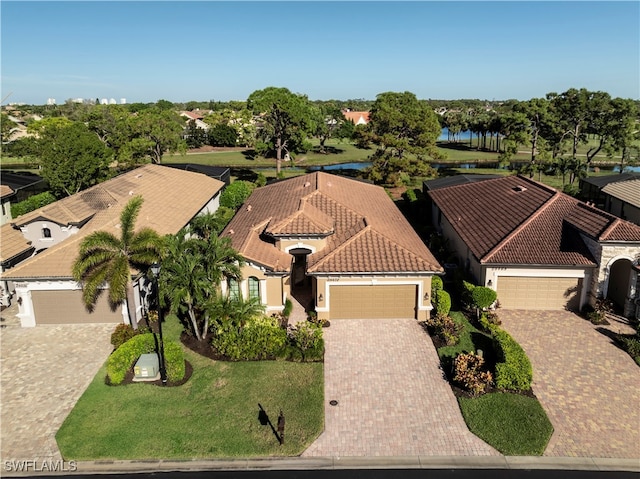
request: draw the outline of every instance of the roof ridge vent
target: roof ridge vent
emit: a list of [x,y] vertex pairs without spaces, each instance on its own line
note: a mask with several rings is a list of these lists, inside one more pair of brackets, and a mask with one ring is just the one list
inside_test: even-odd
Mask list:
[[517,185],[513,187],[512,190],[516,192],[522,192],[527,190],[527,188],[521,185]]
[[304,183],[303,187],[306,188],[312,185],[311,184],[308,180],[307,182]]

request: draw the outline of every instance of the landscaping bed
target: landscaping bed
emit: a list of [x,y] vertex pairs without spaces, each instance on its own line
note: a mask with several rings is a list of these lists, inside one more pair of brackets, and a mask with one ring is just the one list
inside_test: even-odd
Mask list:
[[449,344],[431,328],[427,328],[441,361],[443,371],[457,399],[467,426],[476,435],[505,455],[542,455],[553,431],[553,427],[531,388],[506,390],[496,386],[496,381],[491,381],[481,393],[470,391],[455,380],[455,358],[464,353],[478,353],[482,351],[483,371],[492,372],[495,379],[495,370],[500,358],[491,334],[478,328],[462,312],[450,312],[449,315],[457,326],[459,338],[456,344]]

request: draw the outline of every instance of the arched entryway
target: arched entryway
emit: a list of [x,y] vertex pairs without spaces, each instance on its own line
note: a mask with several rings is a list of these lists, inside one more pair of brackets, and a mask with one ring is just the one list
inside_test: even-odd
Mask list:
[[609,268],[609,277],[606,297],[612,301],[616,310],[620,314],[624,314],[630,294],[632,282],[632,261],[626,258],[621,258],[614,261]]
[[313,296],[311,278],[306,274],[307,270],[307,256],[312,253],[312,250],[305,248],[295,248],[288,251],[293,257],[291,272],[291,295],[308,311],[314,308]]

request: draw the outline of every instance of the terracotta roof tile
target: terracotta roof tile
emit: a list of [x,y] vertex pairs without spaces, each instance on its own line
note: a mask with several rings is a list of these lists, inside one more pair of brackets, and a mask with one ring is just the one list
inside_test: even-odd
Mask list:
[[89,218],[76,234],[9,270],[2,275],[7,278],[71,278],[71,267],[76,258],[80,240],[92,232],[100,230],[119,235],[119,217],[122,209],[133,196],[140,195],[145,199],[136,222],[136,228],[150,227],[160,234],[175,234],[191,220],[223,187],[224,183],[201,174],[183,171],[158,165],[145,165],[79,193],[42,208],[19,218],[18,225],[40,218],[58,222],[77,221],[85,218]]
[[[409,272],[442,271],[441,267],[413,229],[392,202],[382,188],[358,181],[321,172],[317,172],[268,185],[255,190],[222,233],[231,238],[233,246],[246,257],[275,270],[285,264],[290,268],[291,256],[278,250],[269,235],[288,233],[294,236],[325,235],[328,227],[332,228],[327,239],[327,246],[307,258],[309,272],[338,273],[361,272]],[[260,229],[261,224],[266,224],[266,228]]]
[[640,241],[640,227],[623,220],[532,180],[521,176],[510,176],[497,179],[445,188],[429,192],[432,199],[481,263],[489,264],[566,265],[595,265],[595,260],[581,238],[580,232],[598,241],[620,241],[633,242]]

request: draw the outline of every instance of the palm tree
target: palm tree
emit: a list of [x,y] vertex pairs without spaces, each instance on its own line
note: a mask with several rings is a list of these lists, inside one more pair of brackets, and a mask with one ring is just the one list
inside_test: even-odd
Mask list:
[[135,222],[143,202],[142,196],[136,196],[126,204],[120,216],[120,238],[107,231],[95,231],[82,240],[78,256],[73,266],[73,276],[75,280],[82,283],[83,291],[83,300],[89,311],[93,310],[104,285],[109,287],[108,300],[113,309],[125,302],[130,323],[136,328],[132,274],[132,269],[144,271],[153,263],[161,258],[164,247],[164,240],[152,228],[145,228],[135,231]]

